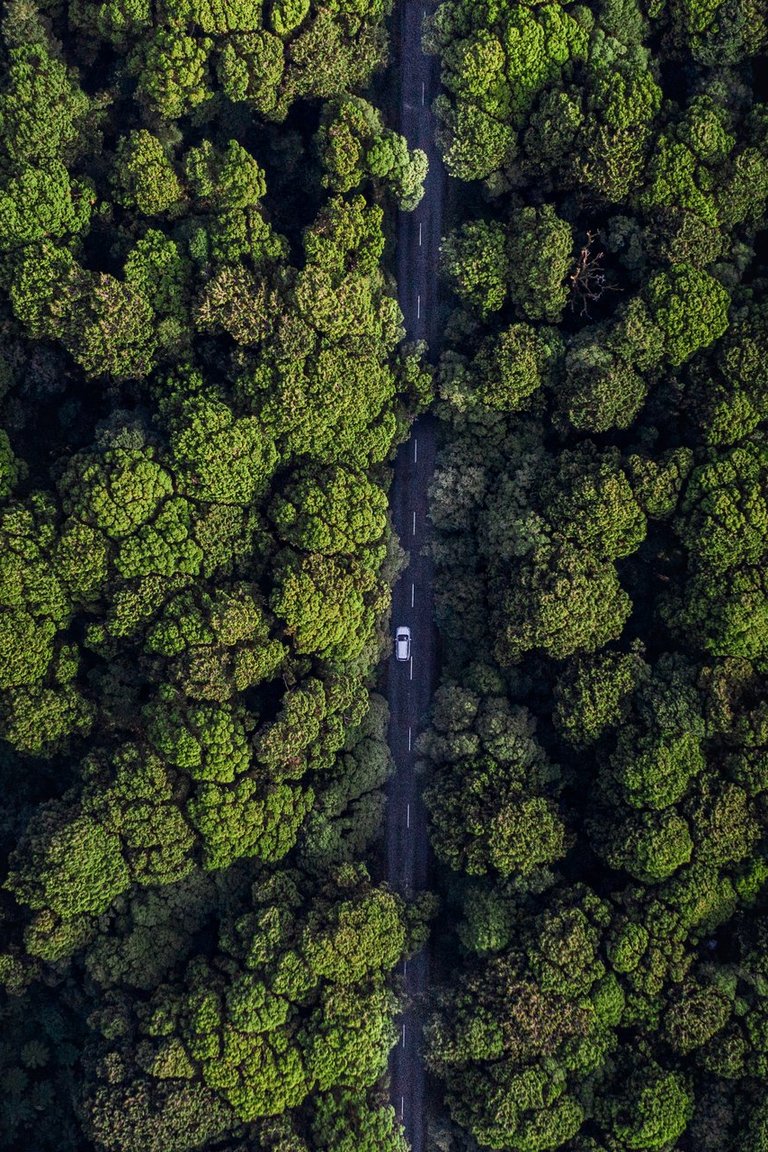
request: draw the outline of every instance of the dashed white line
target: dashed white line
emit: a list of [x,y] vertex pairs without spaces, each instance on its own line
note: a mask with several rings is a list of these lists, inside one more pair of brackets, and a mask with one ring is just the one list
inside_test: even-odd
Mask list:
[[421,308],[421,297],[419,294],[417,297],[417,320],[421,319],[420,318]]
[[421,222],[419,225],[419,247],[422,247],[423,239],[422,233],[423,231],[423,225]]
[[410,660],[410,672],[409,679],[413,681],[413,658],[411,655]]
[[411,752],[412,742],[412,729],[409,725],[408,732],[408,751]]
[[411,590],[411,608],[413,609],[415,605],[415,585],[416,584],[412,583]]
[[414,510],[413,514],[412,523],[412,535],[416,536],[416,513]]
[[405,978],[407,975],[407,959],[404,959],[403,964],[403,974]]
[[423,107],[425,103],[425,83],[423,80],[422,85],[422,94],[421,101]]
[[402,1120],[404,1116],[404,1096],[401,1095],[400,1108],[400,1119]]
[[414,439],[414,463],[418,463],[418,443],[417,439]]
[[407,804],[406,823],[407,830],[411,829],[410,828],[410,804]]
[[406,1026],[404,1022],[402,1028],[402,1047],[405,1048],[406,1044]]

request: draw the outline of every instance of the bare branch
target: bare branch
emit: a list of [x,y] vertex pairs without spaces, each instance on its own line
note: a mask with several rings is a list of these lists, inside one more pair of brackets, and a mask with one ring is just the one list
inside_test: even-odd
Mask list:
[[608,275],[602,265],[604,254],[602,250],[594,251],[593,246],[597,238],[597,233],[588,230],[586,244],[582,247],[574,270],[568,278],[571,285],[570,307],[575,310],[580,304],[580,316],[589,316],[589,303],[599,300],[606,291],[619,291],[619,287],[608,279]]

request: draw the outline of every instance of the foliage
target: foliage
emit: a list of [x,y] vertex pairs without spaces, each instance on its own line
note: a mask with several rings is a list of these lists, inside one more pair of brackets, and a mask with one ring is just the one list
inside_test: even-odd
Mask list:
[[[73,0],[54,6],[11,0],[0,16],[0,281],[3,337],[0,377],[0,754],[5,788],[2,813],[4,1039],[0,1056],[3,1148],[181,1152],[208,1145],[234,1152],[317,1148],[404,1151],[403,1127],[385,1099],[384,1080],[398,1006],[395,971],[427,937],[428,898],[409,903],[369,879],[362,861],[379,853],[391,759],[386,741],[387,712],[372,688],[399,553],[388,515],[389,459],[432,393],[422,345],[406,345],[393,280],[383,262],[388,213],[419,203],[427,163],[363,96],[386,55],[386,2],[291,0],[245,2]],[[345,139],[359,154],[359,171],[345,168]]]
[[418,742],[444,909],[434,940],[442,961],[427,1028],[427,1058],[447,1105],[432,1134],[436,1146],[544,1152],[628,1152],[633,1149],[751,1152],[765,1145],[765,982],[754,966],[765,941],[765,698],[768,657],[766,418],[766,124],[758,75],[766,40],[765,13],[750,0],[566,4],[444,0],[425,18],[424,45],[440,61],[441,91],[434,103],[439,148],[455,184],[441,258],[446,276],[446,321],[437,374],[440,441],[430,497],[436,611],[443,666],[428,729]]

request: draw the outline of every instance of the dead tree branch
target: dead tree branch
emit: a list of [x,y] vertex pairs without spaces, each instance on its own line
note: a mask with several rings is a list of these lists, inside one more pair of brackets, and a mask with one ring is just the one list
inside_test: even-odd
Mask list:
[[598,300],[608,291],[619,291],[618,287],[608,279],[608,275],[602,265],[604,254],[602,250],[595,251],[593,246],[597,238],[597,233],[589,231],[587,235],[587,243],[582,247],[574,270],[569,277],[571,288],[571,308],[575,310],[580,305],[580,316],[589,316],[589,304]]

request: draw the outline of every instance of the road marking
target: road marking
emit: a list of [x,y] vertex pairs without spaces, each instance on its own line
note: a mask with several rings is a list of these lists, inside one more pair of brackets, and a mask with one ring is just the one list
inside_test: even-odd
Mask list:
[[400,1116],[401,1120],[403,1119],[404,1115],[404,1096],[401,1095],[400,1110]]
[[405,1048],[406,1044],[406,1026],[404,1022],[402,1028],[402,1047]]
[[416,513],[414,510],[413,514],[412,525],[412,535],[416,536]]
[[407,804],[407,822],[406,826],[409,831],[410,828],[410,804]]
[[423,107],[425,103],[425,82],[422,82],[422,94],[421,101]]
[[418,463],[418,442],[416,438],[414,441],[414,463]]
[[412,680],[413,678],[413,658],[411,655],[410,660],[410,674],[409,679]]
[[408,732],[408,751],[411,752],[412,740],[412,729],[409,725]]
[[416,584],[412,583],[411,590],[411,608],[413,609],[415,605],[415,585]]
[[417,297],[417,320],[421,319],[420,318],[421,306],[421,297],[419,294]]
[[407,975],[407,959],[404,959],[403,966],[403,974],[405,978]]
[[423,226],[421,222],[419,225],[419,247],[422,247],[422,232]]

